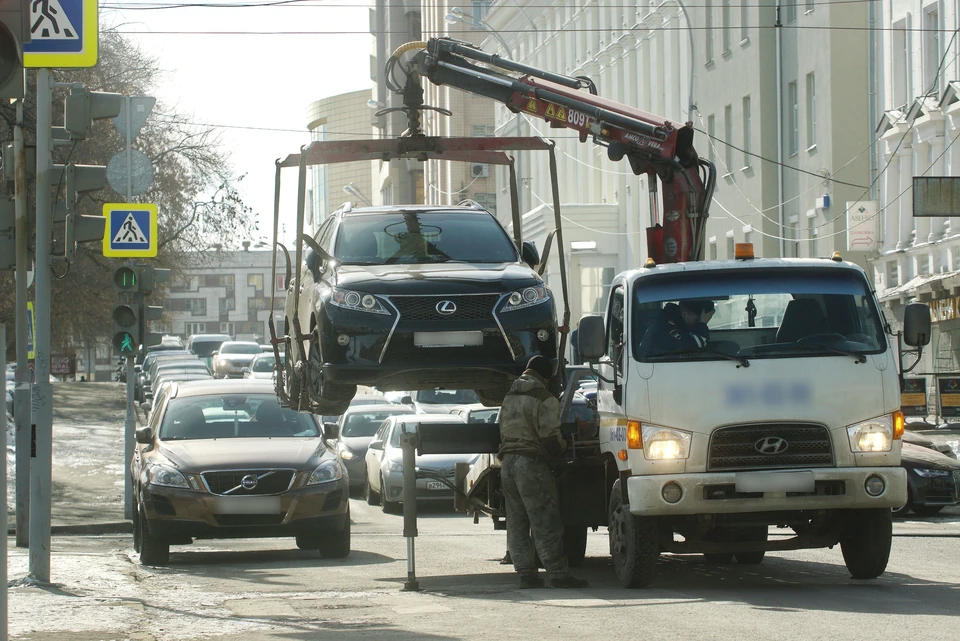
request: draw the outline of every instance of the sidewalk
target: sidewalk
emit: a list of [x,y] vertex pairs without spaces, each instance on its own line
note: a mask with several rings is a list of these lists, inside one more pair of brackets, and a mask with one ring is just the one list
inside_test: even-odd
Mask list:
[[[120,383],[72,382],[54,382],[53,390],[52,534],[99,534],[132,532],[132,525],[123,518],[123,431],[125,419],[125,385]],[[13,452],[8,452],[8,533],[13,535],[15,526],[15,457]]]

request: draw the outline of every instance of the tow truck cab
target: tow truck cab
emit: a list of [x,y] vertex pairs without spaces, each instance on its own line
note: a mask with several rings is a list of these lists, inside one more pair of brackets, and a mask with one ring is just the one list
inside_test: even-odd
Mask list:
[[[899,348],[861,268],[836,257],[832,260],[800,259],[733,260],[654,265],[618,275],[613,281],[605,316],[583,317],[579,329],[580,352],[599,372],[600,449],[611,471],[610,527],[614,564],[625,586],[645,583],[627,566],[636,564],[624,538],[618,561],[617,518],[632,522],[623,532],[644,532],[660,541],[657,551],[706,553],[708,561],[759,562],[765,550],[832,546],[840,542],[853,576],[869,579],[883,572],[889,552],[890,510],[907,502],[905,471],[899,467],[902,430]],[[905,318],[907,344],[925,344],[923,317]],[[796,538],[767,542],[767,526],[792,527]],[[679,314],[679,304],[686,309],[716,309],[688,322]],[[887,534],[866,547],[868,521]],[[683,337],[697,331],[705,340],[691,350]]]

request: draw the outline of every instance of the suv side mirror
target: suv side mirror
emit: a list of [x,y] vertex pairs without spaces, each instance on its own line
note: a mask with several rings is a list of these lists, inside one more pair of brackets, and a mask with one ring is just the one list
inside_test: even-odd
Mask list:
[[374,440],[369,443],[368,449],[375,450],[383,450],[383,441],[379,440]]
[[911,347],[921,347],[929,344],[931,337],[931,322],[930,309],[926,304],[920,303],[912,303],[906,306],[904,313],[904,342]]
[[400,403],[404,405],[413,405],[414,403],[412,396],[408,395],[402,397]]
[[136,430],[135,435],[135,439],[137,443],[144,444],[150,444],[153,440],[154,435],[152,427],[146,426],[147,427],[142,427]]
[[135,364],[134,367],[134,372],[139,373],[142,371],[142,365],[138,364]]
[[578,348],[581,358],[587,362],[598,361],[605,351],[605,331],[603,318],[598,315],[586,315],[581,318],[578,328]]
[[338,438],[339,434],[339,427],[337,423],[331,422],[323,422],[324,439],[329,440],[333,440]]
[[522,241],[521,257],[523,261],[531,267],[535,269],[540,262],[540,255],[534,243],[530,241]]

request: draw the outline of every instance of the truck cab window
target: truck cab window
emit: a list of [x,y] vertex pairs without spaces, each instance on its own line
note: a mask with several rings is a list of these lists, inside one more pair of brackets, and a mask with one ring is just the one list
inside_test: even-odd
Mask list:
[[610,295],[607,322],[607,353],[614,365],[617,374],[621,374],[623,367],[623,353],[625,346],[624,307],[624,294],[622,285],[616,287]]

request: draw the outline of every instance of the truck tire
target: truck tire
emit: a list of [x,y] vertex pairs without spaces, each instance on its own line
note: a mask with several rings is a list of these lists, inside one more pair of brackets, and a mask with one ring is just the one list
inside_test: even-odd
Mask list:
[[659,556],[659,533],[657,517],[636,517],[630,513],[628,504],[623,503],[621,485],[619,480],[614,483],[611,493],[608,511],[609,535],[610,551],[615,572],[622,585],[628,588],[636,588],[648,586],[655,579],[657,561]]
[[[768,534],[768,526],[758,526],[749,528],[741,532],[740,540],[752,542],[766,542]],[[749,565],[756,565],[762,563],[765,556],[765,550],[741,552],[734,553],[738,564]]]
[[888,562],[892,539],[892,514],[891,509],[856,509],[849,513],[848,521],[840,542],[843,556],[846,566],[854,579],[874,579],[884,572]]
[[568,526],[564,528],[563,539],[563,544],[564,552],[567,558],[569,566],[574,567],[578,567],[582,565],[585,557],[588,533],[588,528],[585,526]]
[[725,565],[729,564],[733,561],[734,553],[704,553],[703,555],[706,563],[710,565]]

